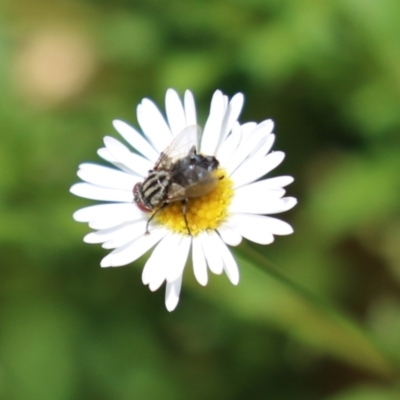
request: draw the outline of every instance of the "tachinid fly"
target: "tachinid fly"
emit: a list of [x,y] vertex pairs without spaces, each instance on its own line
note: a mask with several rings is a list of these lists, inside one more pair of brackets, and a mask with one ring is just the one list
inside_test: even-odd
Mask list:
[[190,233],[186,217],[186,204],[189,199],[199,197],[207,194],[214,190],[217,185],[219,179],[213,172],[218,169],[219,163],[215,157],[197,154],[197,147],[200,130],[199,126],[189,126],[180,133],[160,156],[152,170],[144,181],[135,185],[133,189],[134,199],[139,209],[145,212],[154,212],[147,222],[146,233],[148,233],[148,226],[153,217],[160,211],[173,202],[181,201],[183,214],[189,235]]

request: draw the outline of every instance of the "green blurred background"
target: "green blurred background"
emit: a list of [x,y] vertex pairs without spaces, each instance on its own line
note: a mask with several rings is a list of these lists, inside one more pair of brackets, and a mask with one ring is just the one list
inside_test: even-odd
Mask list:
[[[400,4],[398,0],[281,1],[275,0],[75,0],[1,0],[0,11],[0,398],[5,400],[254,399],[399,400],[400,329]],[[116,136],[110,122],[117,117],[137,126],[135,108],[142,97],[150,97],[163,107],[165,90],[171,86],[182,94],[187,87],[195,92],[201,122],[205,120],[213,91],[218,88],[231,96],[240,90],[247,98],[241,121],[275,119],[277,138],[275,148],[286,152],[287,158],[273,175],[292,175],[297,180],[287,190],[300,201],[294,210],[281,216],[295,227],[295,234],[266,247],[244,244],[234,251],[240,262],[241,280],[239,287],[232,287],[225,276],[212,276],[208,288],[199,287],[188,267],[178,310],[168,314],[164,306],[164,288],[153,294],[141,282],[142,259],[134,265],[116,269],[100,269],[99,262],[107,251],[81,242],[89,227],[72,221],[72,212],[93,202],[73,197],[67,190],[76,181],[77,164],[87,161],[101,162],[96,153],[106,133]]]

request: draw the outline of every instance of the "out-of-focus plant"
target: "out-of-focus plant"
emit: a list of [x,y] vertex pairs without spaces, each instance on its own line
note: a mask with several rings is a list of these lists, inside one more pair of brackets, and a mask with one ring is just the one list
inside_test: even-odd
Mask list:
[[[15,399],[120,399],[253,398],[362,400],[398,398],[400,392],[396,384],[400,350],[398,345],[400,264],[399,239],[400,86],[399,81],[400,4],[397,0],[371,1],[301,1],[223,0],[215,2],[191,1],[34,1],[17,0],[0,4],[0,124],[0,246],[2,257],[0,276],[0,397]],[[268,115],[276,121],[279,147],[286,150],[288,160],[276,173],[297,177],[290,193],[299,198],[299,207],[288,215],[296,233],[264,251],[246,246],[236,251],[243,264],[241,285],[234,289],[216,277],[205,290],[189,284],[185,291],[186,300],[172,316],[158,306],[162,299],[148,293],[140,283],[140,272],[146,257],[130,268],[99,271],[98,260],[106,253],[80,243],[87,229],[72,222],[72,211],[87,204],[67,193],[74,180],[77,163],[93,159],[104,135],[112,132],[110,122],[114,117],[134,122],[134,106],[143,96],[151,97],[160,103],[167,87],[194,90],[205,120],[209,96],[217,86],[229,94],[245,91],[247,102],[243,119],[256,121]]]

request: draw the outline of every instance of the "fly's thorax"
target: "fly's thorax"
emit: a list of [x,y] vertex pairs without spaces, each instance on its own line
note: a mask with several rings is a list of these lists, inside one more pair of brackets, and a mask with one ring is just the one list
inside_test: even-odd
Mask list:
[[218,169],[219,163],[215,157],[211,156],[205,156],[190,152],[187,156],[176,161],[171,167],[171,173],[172,181],[183,186],[189,186],[202,181],[208,177],[212,173]]
[[213,156],[204,156],[200,154],[196,154],[192,156],[192,162],[194,166],[197,166],[205,169],[211,172],[216,171],[219,166],[219,161]]

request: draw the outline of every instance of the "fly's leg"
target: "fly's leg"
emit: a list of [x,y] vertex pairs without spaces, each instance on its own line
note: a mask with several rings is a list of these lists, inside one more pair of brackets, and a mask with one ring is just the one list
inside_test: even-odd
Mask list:
[[151,215],[147,222],[146,227],[145,235],[146,235],[150,234],[149,229],[149,225],[153,218],[162,210],[170,204],[166,203],[165,203]]
[[185,199],[181,201],[182,207],[182,211],[184,218],[184,219],[188,233],[191,237],[191,232],[188,224],[187,217],[187,205],[188,199]]
[[[191,232],[188,224],[187,217],[187,205],[188,199],[185,199],[181,201],[182,207],[182,212],[187,230],[189,235],[191,235]],[[150,234],[149,229],[149,225],[153,218],[161,211],[169,205],[169,203],[165,203],[151,215],[147,222],[145,234],[147,235]]]

